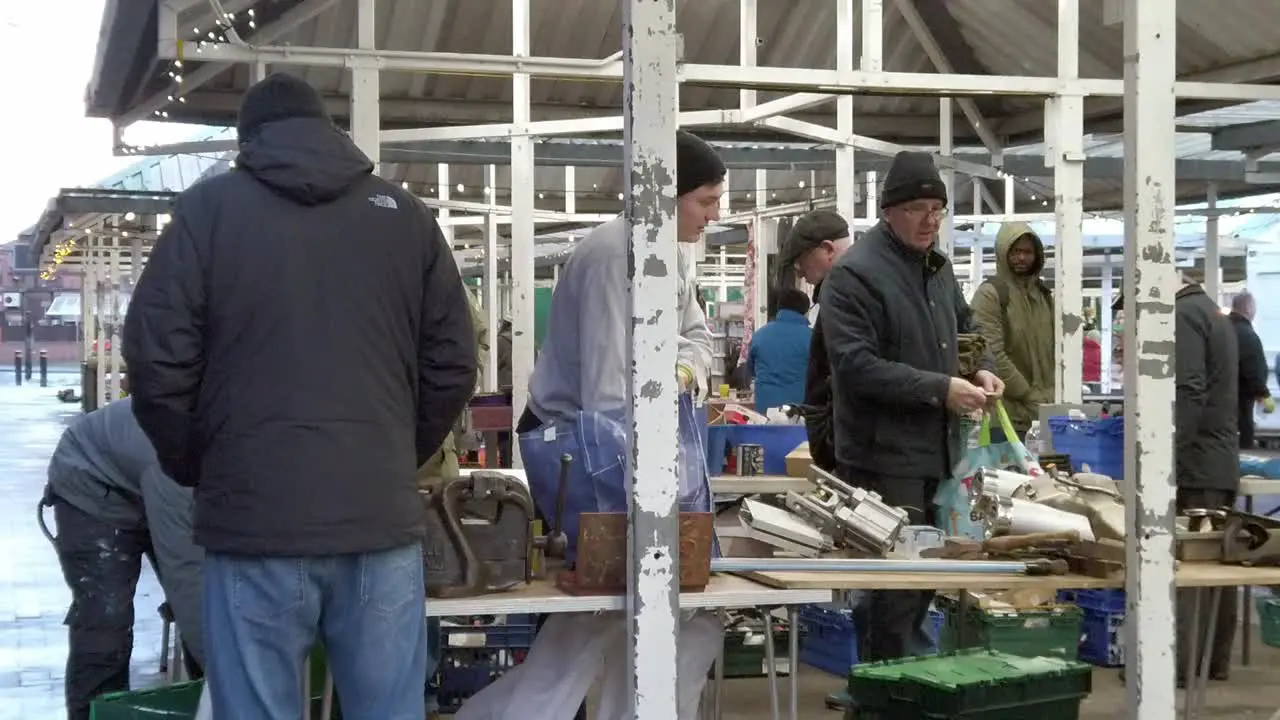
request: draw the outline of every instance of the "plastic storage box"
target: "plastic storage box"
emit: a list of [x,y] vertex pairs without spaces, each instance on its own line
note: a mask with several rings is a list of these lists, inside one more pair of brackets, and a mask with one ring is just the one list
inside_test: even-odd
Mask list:
[[807,431],[804,425],[710,425],[707,431],[707,463],[709,472],[714,476],[724,472],[728,450],[744,444],[760,445],[763,451],[763,472],[767,475],[786,475],[786,456],[801,444],[807,442]]
[[1119,667],[1124,665],[1123,627],[1126,610],[1126,597],[1123,590],[1113,589],[1097,589],[1093,590],[1059,591],[1059,601],[1075,604],[1082,611],[1082,635],[1078,652],[1078,659],[1100,667]]
[[[735,629],[727,630],[724,635],[724,678],[745,678],[762,677],[767,674],[768,666],[766,647],[767,637],[762,627],[754,627],[750,629]],[[775,673],[779,675],[789,674],[789,632],[785,624],[775,622],[774,635],[774,649]],[[714,675],[714,668],[709,672]]]
[[[803,606],[799,618],[802,630],[800,661],[806,664],[834,675],[845,676],[851,668],[860,662],[857,633],[852,620],[851,612],[847,609],[835,610],[814,606]],[[941,612],[932,609],[929,616],[931,623],[931,637],[935,645],[939,644],[944,617]]]
[[1091,472],[1106,475],[1116,480],[1121,480],[1124,472],[1124,421],[1122,417],[1087,419],[1075,419],[1065,416],[1049,417],[1049,427],[1055,452],[1070,456],[1073,471],[1083,471],[1087,465]]
[[187,720],[194,717],[198,707],[203,685],[203,681],[194,681],[145,690],[131,691],[107,694],[91,702],[91,720]]
[[502,675],[505,671],[524,661],[536,633],[535,618],[531,615],[509,615],[503,623],[480,625],[441,625],[441,654],[437,669],[437,698],[442,714],[455,713],[466,700]]
[[928,658],[915,658],[864,665],[853,669],[849,678],[849,692],[858,704],[858,720],[1078,720],[1080,703],[1091,691],[1091,670],[1088,665],[1059,658],[1029,658],[982,650],[966,650]]
[[960,616],[958,600],[940,594],[934,601],[946,617],[941,636],[940,648],[945,652],[969,648],[983,648],[1022,657],[1055,657],[1073,660],[1077,657],[1080,638],[1082,611],[1073,605],[1064,605],[1010,610],[984,609],[972,605],[964,618]]

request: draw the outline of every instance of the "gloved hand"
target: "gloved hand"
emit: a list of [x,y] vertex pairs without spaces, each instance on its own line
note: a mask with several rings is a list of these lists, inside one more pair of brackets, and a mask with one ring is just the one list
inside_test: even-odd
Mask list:
[[1262,407],[1264,414],[1271,414],[1276,410],[1277,404],[1275,399],[1271,397],[1266,397],[1261,402]]
[[709,383],[695,369],[681,362],[677,367],[677,377],[679,381],[681,392],[690,392],[696,406],[700,406],[705,403],[709,392]]

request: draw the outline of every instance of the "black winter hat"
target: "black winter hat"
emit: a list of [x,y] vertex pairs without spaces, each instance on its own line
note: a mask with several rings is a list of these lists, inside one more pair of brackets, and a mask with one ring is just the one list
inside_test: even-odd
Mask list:
[[881,197],[880,208],[884,209],[919,199],[934,199],[947,202],[947,191],[931,155],[925,152],[903,151],[896,154],[886,175]]
[[286,73],[273,73],[248,89],[241,104],[237,125],[238,138],[241,143],[251,138],[263,125],[284,119],[304,117],[330,119],[322,100],[316,90],[304,81]]
[[677,133],[677,196],[682,196],[702,186],[723,182],[726,174],[726,167],[716,151],[706,142],[700,138],[680,129]]
[[842,216],[832,210],[813,210],[797,220],[787,237],[779,257],[779,268],[790,268],[807,252],[819,246],[826,241],[850,237],[849,225]]

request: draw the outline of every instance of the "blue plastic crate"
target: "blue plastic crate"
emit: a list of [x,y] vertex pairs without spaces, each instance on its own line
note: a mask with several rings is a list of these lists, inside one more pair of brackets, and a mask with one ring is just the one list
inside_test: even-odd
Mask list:
[[1082,636],[1078,651],[1078,659],[1100,667],[1118,667],[1124,664],[1123,626],[1126,609],[1126,595],[1122,589],[1093,589],[1089,590],[1064,590],[1059,592],[1059,601],[1074,603],[1082,612],[1081,632]]
[[712,425],[707,428],[707,463],[709,472],[713,475],[723,473],[729,449],[745,444],[761,445],[763,452],[763,473],[769,475],[786,475],[786,456],[802,443],[807,442],[807,431],[804,425]]
[[1124,418],[1073,419],[1065,416],[1049,417],[1049,427],[1055,452],[1069,456],[1073,470],[1080,471],[1087,465],[1092,472],[1102,474],[1118,480],[1122,479],[1124,471]]
[[[829,673],[840,676],[846,675],[851,667],[860,663],[856,630],[849,610],[834,610],[813,606],[801,607],[799,620],[804,632],[800,656],[801,662]],[[930,637],[933,643],[933,652],[937,652],[937,645],[945,615],[935,610],[929,610]]]
[[508,615],[505,623],[478,625],[442,625],[440,655],[437,671],[437,701],[443,714],[455,713],[467,699],[484,688],[511,668],[523,662],[537,632],[533,615]]

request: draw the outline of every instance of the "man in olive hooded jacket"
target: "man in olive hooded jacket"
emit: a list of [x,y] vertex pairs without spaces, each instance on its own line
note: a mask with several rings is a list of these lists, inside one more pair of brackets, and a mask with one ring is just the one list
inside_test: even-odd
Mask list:
[[983,282],[972,300],[971,309],[995,362],[996,373],[1005,383],[1003,403],[1018,434],[1024,435],[1038,415],[1038,405],[1053,402],[1055,341],[1052,293],[1039,277],[1045,265],[1043,242],[1026,223],[1014,222],[1002,225],[996,240],[996,275]]

